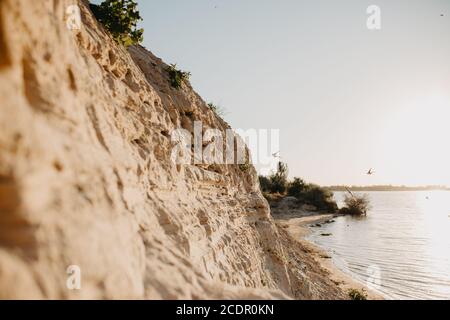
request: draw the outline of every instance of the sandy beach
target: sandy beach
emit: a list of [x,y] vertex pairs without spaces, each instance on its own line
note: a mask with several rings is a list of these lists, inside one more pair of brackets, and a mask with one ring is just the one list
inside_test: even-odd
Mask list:
[[333,262],[331,257],[322,249],[305,239],[306,236],[310,234],[311,230],[308,226],[312,224],[325,222],[336,217],[334,214],[310,214],[303,216],[296,214],[283,213],[274,215],[274,219],[279,226],[284,229],[297,241],[304,247],[308,248],[312,257],[319,263],[322,268],[328,272],[331,280],[345,292],[351,289],[355,289],[366,292],[368,300],[381,300],[385,299],[381,294],[370,289],[363,283],[353,278],[339,269]]

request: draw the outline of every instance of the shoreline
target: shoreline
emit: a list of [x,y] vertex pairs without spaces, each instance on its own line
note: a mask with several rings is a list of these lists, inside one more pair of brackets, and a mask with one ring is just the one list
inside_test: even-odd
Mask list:
[[335,214],[316,214],[304,216],[300,216],[297,214],[282,213],[284,214],[277,214],[272,216],[278,225],[289,233],[293,238],[310,251],[311,256],[329,275],[330,280],[336,284],[342,291],[346,293],[351,289],[356,289],[360,291],[364,291],[367,295],[367,300],[385,300],[386,298],[381,294],[369,288],[358,280],[354,278],[349,274],[344,272],[335,265],[332,258],[326,251],[310,241],[306,240],[306,237],[312,232],[309,227],[310,224],[323,223],[337,217]]

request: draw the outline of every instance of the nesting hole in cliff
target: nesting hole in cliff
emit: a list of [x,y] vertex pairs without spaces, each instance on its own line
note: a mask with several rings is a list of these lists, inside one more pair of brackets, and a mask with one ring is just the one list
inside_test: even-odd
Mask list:
[[144,138],[142,137],[132,140],[132,143],[140,147],[141,148],[145,148],[147,144]]
[[77,87],[75,77],[73,72],[71,68],[69,67],[67,70],[69,82],[69,86],[72,91],[77,91]]
[[57,160],[56,159],[53,163],[53,167],[54,167],[56,171],[61,172],[65,169],[64,168],[62,164]]
[[4,1],[0,1],[0,68],[3,67],[7,66],[11,64],[11,60],[9,50],[7,45],[7,41],[5,36],[4,27],[3,23]]
[[46,52],[43,56],[44,61],[47,61],[45,62],[50,63],[52,60],[52,54],[50,52]]

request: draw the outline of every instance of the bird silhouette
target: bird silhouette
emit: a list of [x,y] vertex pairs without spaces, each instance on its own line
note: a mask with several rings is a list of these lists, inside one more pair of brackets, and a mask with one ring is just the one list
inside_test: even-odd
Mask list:
[[375,172],[372,167],[367,173],[367,175],[373,175]]
[[280,151],[277,152],[272,154],[273,157],[276,158],[281,158],[280,155]]

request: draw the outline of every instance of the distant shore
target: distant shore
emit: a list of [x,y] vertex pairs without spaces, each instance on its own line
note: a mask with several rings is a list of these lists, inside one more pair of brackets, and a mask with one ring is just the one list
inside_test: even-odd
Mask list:
[[450,191],[450,187],[444,186],[435,185],[427,186],[404,186],[382,185],[373,185],[371,186],[328,186],[324,188],[334,192],[345,192],[349,190],[358,192],[359,191]]
[[362,291],[366,292],[368,300],[383,300],[386,298],[370,289],[362,283],[342,271],[333,263],[332,259],[325,251],[304,238],[309,235],[311,231],[308,226],[309,225],[319,223],[323,223],[337,217],[333,214],[313,214],[309,213],[304,216],[299,216],[298,214],[284,213],[282,214],[278,214],[273,216],[278,225],[287,231],[291,236],[305,247],[309,249],[311,255],[319,264],[322,268],[328,272],[331,280],[341,289],[345,292],[347,292],[351,289],[356,289],[361,292]]

